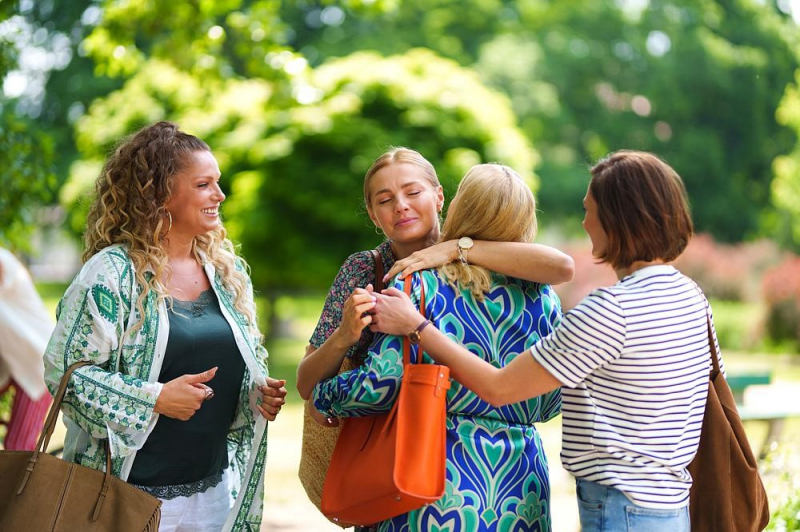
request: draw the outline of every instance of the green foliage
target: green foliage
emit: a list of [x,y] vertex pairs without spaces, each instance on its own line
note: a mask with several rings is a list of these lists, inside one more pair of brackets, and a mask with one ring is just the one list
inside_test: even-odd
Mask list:
[[534,185],[532,170],[535,153],[516,127],[505,99],[483,87],[472,73],[429,52],[418,50],[384,59],[375,54],[361,53],[326,64],[313,72],[305,89],[316,99],[287,113],[285,124],[272,135],[247,146],[249,163],[262,170],[260,174],[246,168],[232,174],[232,194],[228,207],[231,235],[240,240],[253,268],[254,281],[260,286],[317,288],[326,286],[347,254],[377,245],[380,241],[363,210],[362,177],[373,160],[390,146],[409,146],[420,151],[434,163],[447,195],[452,196],[458,181],[472,164],[498,159],[514,167]]
[[[54,155],[52,139],[44,130],[27,117],[21,116],[16,112],[16,101],[1,97],[0,102],[0,165],[2,169],[0,201],[0,245],[23,250],[30,250],[29,238],[35,224],[36,207],[52,199],[55,182],[53,167]],[[17,68],[20,52],[10,31],[7,27],[0,37],[0,80],[4,79],[8,72]],[[17,13],[16,4],[0,2],[0,21],[5,21]]]
[[[13,404],[13,400],[15,392],[15,388],[10,388],[0,394],[0,421],[7,423],[10,419],[11,411]],[[3,442],[7,432],[7,425],[3,424],[0,424],[0,443]]]
[[774,451],[769,453],[761,468],[762,474],[770,503],[771,515],[766,531],[787,532],[800,530],[800,452],[798,454],[796,434],[786,434],[793,432],[793,424],[794,420],[789,419],[783,433],[783,444],[778,446]]
[[540,204],[546,218],[542,221],[580,217],[580,202],[588,180],[587,165],[611,151],[622,148],[649,150],[663,155],[687,182],[697,227],[727,242],[770,232],[759,224],[772,213],[770,193],[772,159],[791,150],[798,135],[775,120],[774,111],[798,63],[796,25],[770,2],[692,0],[636,2],[581,0],[546,2],[535,0],[475,0],[466,8],[456,0],[407,0],[396,10],[369,19],[347,11],[344,20],[320,21],[324,9],[315,3],[285,5],[281,13],[296,31],[291,43],[314,63],[365,48],[398,54],[414,46],[425,46],[475,68],[486,82],[509,96],[525,133],[542,154]]
[[3,109],[0,113],[0,168],[2,168],[2,194],[0,194],[0,245],[26,250],[30,247],[29,237],[35,225],[35,207],[51,200],[55,183],[55,177],[52,171],[53,152],[51,139],[29,122],[18,117],[11,110]]
[[274,72],[263,58],[268,53],[284,50],[282,44],[286,28],[275,14],[280,3],[276,0],[260,0],[251,2],[240,0],[185,2],[131,2],[124,0],[105,1],[103,20],[92,32],[85,41],[86,50],[97,64],[99,72],[113,76],[130,76],[138,72],[151,57],[160,58],[187,72],[200,76],[229,77],[236,74],[253,75],[269,75]]
[[758,321],[756,317],[762,314],[758,304],[735,301],[717,300],[710,300],[714,318],[714,325],[722,352],[729,350],[738,351],[751,351],[761,346],[763,339],[759,333]]
[[473,0],[466,4],[463,0],[396,0],[393,5],[366,13],[361,9],[354,9],[351,2],[285,2],[281,9],[281,17],[293,28],[290,43],[315,65],[329,58],[342,57],[359,50],[374,50],[383,55],[399,54],[418,47],[429,48],[464,65],[474,62],[480,45],[503,31],[515,31],[519,29],[514,3],[506,0]]
[[[671,163],[686,181],[697,227],[724,241],[736,241],[758,233],[761,213],[770,208],[769,188],[772,177],[770,160],[791,148],[795,135],[775,121],[774,109],[797,63],[790,23],[768,6],[747,1],[713,2],[686,0],[678,2],[649,2],[639,13],[623,3],[573,1],[548,4],[520,2],[521,23],[526,29],[516,37],[540,49],[537,62],[529,67],[530,76],[556,88],[561,111],[550,115],[516,106],[523,124],[542,152],[543,164],[539,172],[549,177],[542,183],[541,200],[543,207],[555,208],[564,217],[575,211],[587,180],[586,165],[612,150],[627,148],[654,151]],[[500,88],[518,102],[525,85],[505,82]],[[493,54],[491,63],[494,69],[502,69],[501,55]]]
[[[376,242],[352,192],[368,162],[389,144],[408,144],[430,156],[446,179],[473,162],[496,158],[526,171],[533,164],[543,179],[538,192],[542,226],[576,227],[591,162],[618,147],[651,150],[663,155],[686,180],[698,229],[728,242],[766,233],[798,246],[798,98],[795,84],[784,90],[797,68],[797,27],[774,3],[747,0],[653,0],[649,2],[566,0],[245,0],[178,2],[131,2],[127,0],[51,0],[33,4],[28,18],[48,31],[71,36],[74,59],[63,72],[52,72],[41,123],[55,137],[59,175],[72,176],[60,195],[69,206],[79,205],[71,224],[81,230],[86,199],[80,199],[115,141],[153,119],[170,118],[206,139],[216,150],[231,183],[227,210],[232,234],[243,241],[248,257],[280,252],[282,259],[308,254],[309,268],[317,272],[301,284],[302,268],[264,269],[263,286],[316,286],[346,252]],[[440,68],[442,56],[480,74],[482,81],[506,96],[528,141],[516,135],[498,142],[493,122],[497,97],[452,106],[450,97],[461,89],[449,87],[463,78],[448,66],[441,69],[399,65],[394,57],[423,56],[410,50],[425,46],[436,53],[432,64]],[[367,70],[379,63],[358,51],[373,50],[400,69],[401,75],[375,66],[385,82]],[[73,144],[71,126],[84,109],[92,109],[75,131],[81,157]],[[294,235],[291,227],[311,236],[343,230],[342,237],[321,239]],[[357,228],[321,221],[335,212],[337,220],[350,216]],[[85,17],[87,9],[101,8],[102,18]],[[473,74],[464,82],[468,88],[480,85]],[[282,238],[278,244],[269,233],[279,226]],[[508,111],[499,112],[500,122],[508,122]],[[526,145],[535,144],[540,159]],[[293,195],[283,181],[295,184]]]
[[788,495],[785,503],[777,508],[771,515],[769,524],[766,530],[783,532],[785,531],[800,530],[800,492],[796,491]]
[[[784,236],[783,240],[792,244],[796,251],[800,251],[800,144],[797,144],[791,153],[774,159],[773,167],[775,178],[771,185],[772,199],[778,211],[772,220],[776,230],[777,236]],[[787,86],[785,93],[777,112],[778,121],[790,128],[800,136],[800,89],[800,68],[795,74],[795,82]]]
[[514,167],[535,187],[533,168],[537,155],[516,126],[506,98],[484,87],[474,73],[422,49],[387,58],[365,52],[328,63],[314,71],[302,70],[293,80],[294,106],[276,105],[275,84],[261,79],[202,80],[163,61],[149,60],[120,90],[95,103],[77,125],[77,140],[86,160],[73,166],[73,173],[61,196],[75,215],[73,227],[81,227],[85,215],[77,202],[91,185],[103,157],[118,139],[147,123],[164,118],[175,120],[185,129],[205,139],[216,151],[230,196],[222,208],[231,237],[242,243],[243,251],[251,265],[255,284],[262,289],[325,288],[348,253],[378,245],[379,239],[363,211],[362,178],[372,161],[390,146],[406,145],[419,150],[434,163],[449,196],[469,166],[482,161],[501,161]]

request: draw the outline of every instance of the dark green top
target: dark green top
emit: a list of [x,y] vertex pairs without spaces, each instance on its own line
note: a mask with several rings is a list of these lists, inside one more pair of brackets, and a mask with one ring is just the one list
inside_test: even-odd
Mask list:
[[142,449],[136,455],[128,481],[139,486],[170,486],[192,484],[218,475],[228,466],[227,435],[236,412],[245,365],[235,341],[231,328],[223,316],[213,291],[209,289],[201,294],[197,300],[188,302],[173,299],[173,308],[169,315],[170,329],[164,360],[158,381],[164,383],[187,374],[197,374],[217,366],[218,370],[213,379],[205,384],[214,390],[215,396],[204,403],[188,421],[182,421],[161,415]]

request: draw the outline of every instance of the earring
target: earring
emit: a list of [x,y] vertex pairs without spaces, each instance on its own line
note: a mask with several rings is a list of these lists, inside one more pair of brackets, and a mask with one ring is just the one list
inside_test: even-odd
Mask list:
[[168,218],[169,219],[169,223],[167,231],[165,234],[165,235],[169,233],[171,229],[173,221],[172,218],[171,214],[168,210],[167,212]]
[[382,235],[384,234],[381,228],[377,225],[375,225],[375,231],[377,235]]

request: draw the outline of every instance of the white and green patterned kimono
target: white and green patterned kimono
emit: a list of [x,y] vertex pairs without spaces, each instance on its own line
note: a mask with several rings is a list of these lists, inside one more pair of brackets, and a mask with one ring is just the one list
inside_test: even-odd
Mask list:
[[[153,409],[163,385],[157,382],[166,349],[169,332],[169,319],[165,302],[158,303],[156,294],[151,292],[144,301],[144,325],[132,334],[126,334],[141,318],[135,303],[142,287],[135,281],[133,265],[123,246],[115,245],[101,250],[87,262],[67,290],[57,309],[58,322],[45,354],[45,377],[51,392],[55,391],[66,368],[77,361],[88,360],[95,364],[77,369],[71,378],[63,404],[64,421],[67,426],[64,458],[103,471],[106,463],[101,439],[108,438],[111,449],[113,474],[126,480],[137,452],[144,444],[159,418]],[[254,407],[262,401],[258,386],[266,384],[267,368],[267,352],[248,328],[248,319],[233,307],[234,296],[226,289],[209,262],[204,267],[246,365],[237,411],[228,436],[230,492],[233,510],[223,530],[259,530],[263,508],[263,477],[267,446],[266,421]]]

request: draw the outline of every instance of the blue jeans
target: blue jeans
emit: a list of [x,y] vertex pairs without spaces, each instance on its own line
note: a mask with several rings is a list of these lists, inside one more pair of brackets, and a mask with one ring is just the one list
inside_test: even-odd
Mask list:
[[577,496],[582,532],[690,532],[689,506],[683,508],[666,510],[647,508],[634,504],[618,489],[582,479],[577,479]]

